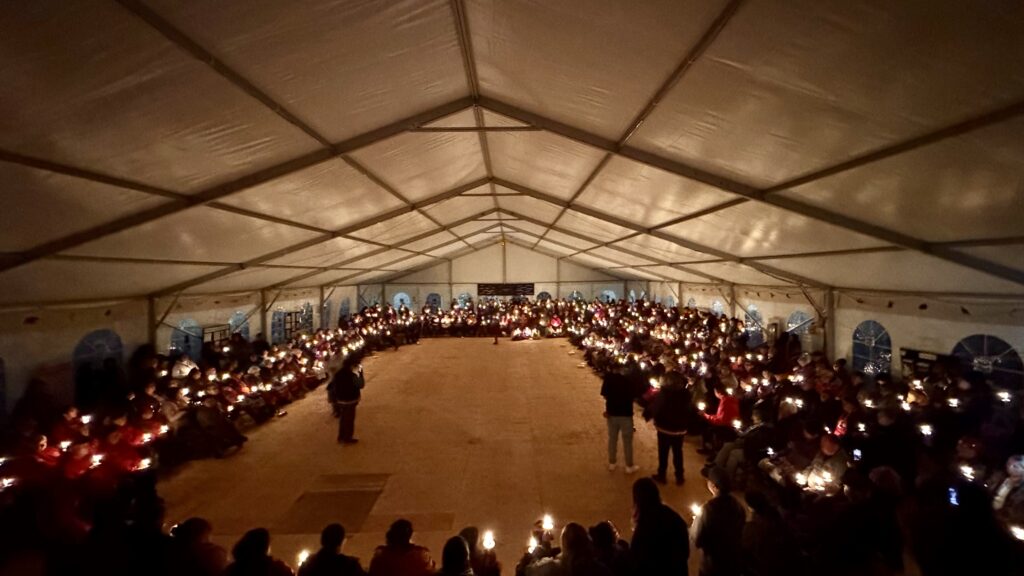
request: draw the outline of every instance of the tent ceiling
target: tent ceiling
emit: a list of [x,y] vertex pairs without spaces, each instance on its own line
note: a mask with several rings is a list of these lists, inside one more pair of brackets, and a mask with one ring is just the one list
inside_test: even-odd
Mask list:
[[1024,293],[1024,144],[1024,12],[1008,0],[976,6],[948,0],[924,4],[746,0],[621,2],[586,0],[568,6],[530,0],[470,0],[337,3],[331,0],[187,2],[124,0],[67,5],[49,0],[0,8],[0,68],[9,80],[0,99],[0,200],[0,281],[5,285],[4,304],[366,282],[386,278],[484,247],[500,239],[627,278],[973,293]]

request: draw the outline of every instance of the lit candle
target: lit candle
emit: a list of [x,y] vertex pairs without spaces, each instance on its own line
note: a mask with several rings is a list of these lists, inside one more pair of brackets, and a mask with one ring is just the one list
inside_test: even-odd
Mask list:
[[697,403],[697,406],[700,411],[704,411],[706,407],[706,403],[702,401],[701,401]]
[[542,521],[542,528],[546,531],[550,531],[554,529],[554,522],[552,516],[548,514],[544,514]]
[[150,458],[143,458],[139,463],[136,468],[137,471],[148,469],[152,463]]
[[496,544],[493,531],[488,530],[484,532],[482,543],[485,550],[493,550]]
[[690,507],[691,514],[696,518],[700,515],[702,509],[700,505],[696,503],[692,503]]
[[737,419],[738,420],[733,420],[732,425],[736,430],[740,430],[742,427],[742,423],[741,421]]
[[87,425],[91,422],[93,416],[89,415],[83,415],[80,420],[82,424]]
[[62,452],[66,452],[72,443],[69,441],[61,441],[59,445]]
[[959,400],[956,398],[950,398],[948,401],[948,405],[953,408],[957,408],[959,405]]
[[975,477],[975,471],[971,466],[967,465],[961,465],[959,469],[962,475],[969,481],[973,481]]
[[298,555],[298,564],[301,566],[307,561],[310,555],[310,551],[307,549],[303,549]]
[[91,468],[94,468],[98,466],[102,463],[104,456],[101,454],[96,454],[91,457]]
[[933,431],[932,426],[928,424],[923,424],[919,426],[920,433],[925,436],[931,436]]
[[533,536],[531,536],[528,543],[528,552],[532,554],[538,546],[538,542],[536,538]]
[[1006,403],[1012,402],[1011,401],[1011,396],[1009,392],[1007,391],[1000,391],[997,395],[1001,401],[1001,402]]
[[1011,525],[1010,528],[1011,533],[1016,539],[1020,540],[1024,540],[1024,528],[1015,525]]

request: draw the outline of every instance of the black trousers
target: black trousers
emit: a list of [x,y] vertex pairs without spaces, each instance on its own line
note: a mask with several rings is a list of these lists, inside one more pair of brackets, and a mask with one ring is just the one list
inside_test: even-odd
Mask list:
[[668,467],[668,458],[670,450],[672,454],[672,461],[675,472],[676,480],[684,478],[682,445],[684,437],[683,435],[672,435],[663,433],[659,431],[657,434],[658,456],[659,461],[657,474],[662,477],[665,477]]
[[339,417],[338,440],[339,442],[353,439],[354,435],[354,425],[355,421],[357,404],[353,403],[351,404],[336,404],[339,411]]

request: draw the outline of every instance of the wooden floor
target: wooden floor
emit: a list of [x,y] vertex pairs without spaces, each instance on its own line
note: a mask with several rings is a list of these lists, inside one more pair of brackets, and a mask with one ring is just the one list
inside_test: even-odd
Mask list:
[[[500,555],[508,574],[524,549],[531,523],[544,513],[553,514],[557,524],[572,520],[589,525],[604,519],[612,519],[627,540],[631,534],[631,482],[640,475],[652,473],[657,461],[653,428],[637,416],[636,459],[642,470],[633,476],[607,470],[605,425],[598,381],[567,341],[503,342],[496,346],[488,339],[429,339],[397,351],[378,354],[364,363],[368,380],[356,422],[357,446],[340,446],[335,442],[336,426],[322,388],[288,408],[288,414],[252,432],[244,450],[228,459],[192,462],[159,486],[167,502],[169,523],[200,515],[213,523],[217,541],[229,548],[244,530],[261,525],[272,530],[273,554],[293,564],[300,549],[317,549],[320,528],[328,521],[343,521],[351,535],[344,550],[362,558],[365,567],[389,523],[400,516],[411,519],[416,529],[414,540],[430,548],[439,562],[443,542],[468,524],[495,531]],[[664,498],[690,522],[689,505],[708,498],[693,445],[686,444],[687,485],[663,487]],[[691,566],[696,567],[696,554],[691,554]]]

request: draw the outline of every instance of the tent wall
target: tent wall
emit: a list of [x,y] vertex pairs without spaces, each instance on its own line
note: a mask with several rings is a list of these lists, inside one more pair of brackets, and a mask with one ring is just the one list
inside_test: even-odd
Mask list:
[[176,327],[182,322],[191,320],[203,327],[228,324],[234,312],[241,312],[246,315],[252,313],[248,320],[251,336],[254,337],[260,330],[260,318],[258,308],[260,302],[258,292],[234,295],[181,297],[176,303],[173,298],[158,299],[156,305],[157,321],[166,312],[168,307],[173,306],[156,332],[156,346],[159,353],[167,353]]
[[70,402],[73,397],[73,377],[71,364],[74,351],[82,338],[93,331],[105,329],[113,331],[120,337],[125,357],[147,341],[147,304],[143,301],[133,301],[102,306],[42,309],[0,312],[0,353],[5,369],[6,390],[2,391],[7,411],[13,409],[14,403],[24,392],[30,379],[38,373],[46,373],[47,388],[57,402]]

